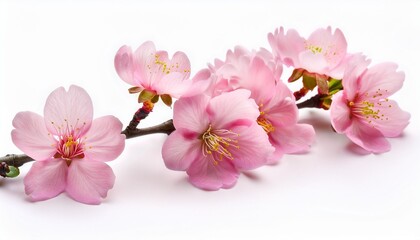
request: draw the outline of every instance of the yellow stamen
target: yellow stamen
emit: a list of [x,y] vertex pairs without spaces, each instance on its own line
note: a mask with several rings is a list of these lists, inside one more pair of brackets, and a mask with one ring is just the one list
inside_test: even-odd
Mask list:
[[263,129],[264,129],[266,133],[269,133],[275,131],[275,128],[269,120],[263,117],[262,118],[262,114],[258,117],[257,122]]
[[[214,130],[210,124],[209,127],[201,136],[201,140],[203,141],[202,149],[203,155],[211,154],[213,158],[213,164],[216,165],[219,163],[216,161],[222,161],[224,157],[230,160],[233,160],[234,158],[229,149],[231,147],[239,148],[238,142],[235,138],[239,135],[231,131],[223,129]],[[215,154],[218,155],[218,159],[215,159],[213,153],[217,153]]]
[[310,50],[313,54],[317,54],[322,52],[323,48],[322,50],[322,47],[311,45],[307,46],[306,45],[306,49]]

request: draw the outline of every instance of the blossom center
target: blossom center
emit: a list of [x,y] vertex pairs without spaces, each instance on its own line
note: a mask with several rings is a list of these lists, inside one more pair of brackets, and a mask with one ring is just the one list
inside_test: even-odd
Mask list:
[[75,139],[72,134],[71,136],[65,136],[61,138],[58,144],[57,153],[57,155],[58,153],[60,158],[67,160],[71,160],[75,158],[82,158],[84,157],[83,150],[84,150],[83,145],[84,145],[81,139]]
[[264,130],[267,134],[271,132],[275,131],[275,127],[272,125],[271,121],[267,119],[264,117],[263,116],[264,113],[261,113],[259,117],[257,118],[257,122]]
[[[160,71],[165,74],[168,74],[174,71],[181,72],[179,68],[180,68],[179,63],[177,62],[171,65],[169,65],[166,61],[162,61],[159,54],[154,54],[154,59],[153,63],[158,66],[159,70]],[[184,69],[183,72],[185,73],[189,73],[190,71],[190,69]],[[148,69],[152,71],[152,67],[149,65],[147,65]],[[150,73],[152,73],[151,71]]]
[[[389,99],[385,98],[386,99],[376,99],[378,100],[374,99],[383,95],[377,92],[373,95],[372,94],[372,99],[361,101],[359,102],[349,101],[347,105],[351,108],[352,114],[353,115],[359,116],[367,120],[368,123],[372,123],[372,121],[377,120],[388,120],[389,118],[385,115],[385,111],[383,112],[382,113],[380,108],[387,107],[391,108],[393,106],[387,102],[389,102]],[[365,97],[370,96],[366,92]]]
[[240,135],[236,133],[229,130],[223,129],[213,129],[210,124],[208,128],[201,136],[203,142],[202,147],[202,151],[204,156],[208,155],[212,155],[214,165],[217,165],[219,160],[220,162],[224,158],[231,160],[235,159],[232,154],[228,149],[232,147],[239,149],[238,141],[235,139]]
[[307,45],[306,48],[307,49],[309,50],[314,54],[322,53],[323,48],[319,46],[311,45]]
[[365,101],[359,102],[361,103],[356,103],[352,101],[351,100],[348,104],[348,106],[352,108],[353,112],[353,113],[360,114],[368,118],[371,117],[375,119],[379,119],[380,118],[379,115],[380,110],[376,110],[374,109],[375,105],[373,102]]
[[86,140],[86,136],[82,139],[80,135],[81,131],[85,127],[86,123],[83,123],[82,126],[78,127],[79,123],[77,119],[76,126],[70,125],[66,119],[64,120],[66,126],[63,125],[59,126],[52,122],[50,123],[56,128],[58,135],[53,137],[57,140],[56,149],[57,151],[53,158],[60,158],[66,161],[69,166],[72,160],[77,159],[84,158],[84,152],[85,146],[84,140]]
[[323,46],[316,44],[305,42],[305,49],[309,50],[312,54],[316,55],[318,54],[322,54],[327,62],[330,64],[338,64],[338,62],[342,54],[335,44],[331,43],[327,44],[323,44]]

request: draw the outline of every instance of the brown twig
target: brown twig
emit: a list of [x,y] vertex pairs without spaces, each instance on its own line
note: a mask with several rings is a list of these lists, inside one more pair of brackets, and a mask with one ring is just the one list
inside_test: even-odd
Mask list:
[[[137,126],[142,119],[146,118],[153,108],[153,105],[149,106],[145,104],[133,115],[133,118],[127,128],[120,133],[126,135],[126,139],[138,137],[150,134],[160,133],[164,133],[168,135],[175,130],[172,119],[164,122],[155,126],[139,129],[138,130]],[[5,156],[0,158],[0,163],[4,163],[2,166],[3,170],[6,171],[7,166],[19,167],[26,163],[30,162],[35,160],[24,154],[8,154]],[[322,104],[321,95],[315,95],[315,96],[303,102],[297,104],[299,109],[304,108],[320,108]]]
[[[127,127],[124,131],[120,132],[125,135],[127,140],[128,139],[146,135],[151,134],[160,133],[164,133],[169,135],[171,133],[175,130],[172,119],[158,125],[146,128],[138,129],[136,128],[132,129]],[[26,163],[30,162],[35,160],[24,154],[8,154],[5,156],[0,158],[0,163],[5,163],[4,168],[10,166],[19,167]]]
[[322,100],[321,98],[325,96],[323,95],[318,94],[302,102],[298,103],[297,104],[298,109],[307,108],[322,108]]

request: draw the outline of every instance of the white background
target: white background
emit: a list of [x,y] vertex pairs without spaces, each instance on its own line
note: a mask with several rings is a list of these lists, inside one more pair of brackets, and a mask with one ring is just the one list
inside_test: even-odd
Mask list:
[[[160,148],[165,139],[164,135],[154,135],[128,140],[123,154],[111,164],[117,177],[115,185],[104,202],[98,206],[83,205],[70,199],[64,194],[48,201],[31,203],[24,193],[23,178],[31,164],[21,167],[22,175],[15,179],[0,179],[0,239],[117,239],[374,239],[420,239],[420,162],[417,157],[419,148],[420,54],[420,3],[416,1],[351,1],[347,3],[335,1],[298,1],[288,2],[236,1],[211,1],[204,3],[189,1],[158,1],[151,3],[132,1],[0,1],[0,155],[21,152],[10,142],[11,121],[17,112],[29,110],[42,114],[46,97],[54,88],[75,84],[84,87],[93,99],[96,117],[111,114],[117,116],[126,126],[137,107],[136,96],[127,94],[128,85],[119,79],[113,67],[113,58],[119,47],[126,44],[136,47],[146,40],[153,40],[158,48],[173,53],[178,50],[184,51],[191,60],[193,74],[217,57],[224,58],[226,50],[240,44],[248,48],[269,47],[265,35],[281,25],[298,30],[305,37],[317,28],[329,26],[341,28],[346,36],[349,52],[363,52],[376,62],[395,61],[406,74],[405,86],[394,97],[404,109],[411,112],[412,118],[402,137],[391,140],[392,152],[378,155],[366,155],[358,153],[345,137],[332,132],[327,113],[320,110],[301,110],[301,121],[314,124],[317,132],[316,142],[308,154],[284,156],[280,165],[262,168],[240,177],[234,189],[211,192],[202,191],[191,186],[186,180],[186,173],[166,170],[160,155]],[[153,125],[171,118],[171,110],[159,104],[153,113],[141,126]]]

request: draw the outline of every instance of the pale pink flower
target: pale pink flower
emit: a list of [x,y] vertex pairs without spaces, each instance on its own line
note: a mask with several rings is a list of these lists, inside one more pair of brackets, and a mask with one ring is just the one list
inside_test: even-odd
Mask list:
[[350,61],[343,78],[342,83],[344,90],[334,95],[331,107],[331,118],[334,129],[339,133],[344,133],[354,143],[371,152],[378,153],[389,151],[391,147],[385,137],[396,137],[400,135],[409,122],[410,114],[400,109],[396,102],[387,98],[402,87],[405,76],[403,72],[397,72],[397,65],[393,63],[383,63],[367,68],[370,62],[366,60],[364,56],[360,55],[355,55]]
[[251,170],[266,164],[267,159],[273,150],[263,129],[257,125],[256,120],[259,114],[258,108],[254,101],[249,98],[250,94],[249,90],[238,90],[222,94],[213,98],[203,94],[188,98],[182,98],[174,104],[174,125],[176,129],[165,142],[162,148],[162,155],[166,166],[173,170],[186,171],[189,176],[189,180],[194,186],[208,190],[217,190],[221,188],[230,188],[235,184],[241,170]]
[[115,176],[111,168],[104,162],[113,160],[119,156],[124,149],[125,135],[121,134],[122,124],[118,119],[112,116],[106,116],[93,120],[93,108],[91,100],[85,89],[72,85],[67,92],[61,87],[52,92],[47,99],[44,110],[44,117],[32,112],[21,112],[16,115],[13,121],[14,129],[11,134],[14,144],[26,154],[36,161],[24,179],[25,189],[26,194],[34,201],[46,200],[54,197],[65,191],[73,199],[80,202],[90,204],[99,204],[107,195],[108,190],[113,187]]
[[274,146],[276,151],[270,158],[269,163],[276,163],[284,153],[298,153],[308,151],[315,137],[315,132],[312,126],[308,124],[298,124],[298,111],[293,94],[282,81],[278,79],[275,72],[265,60],[257,56],[249,57],[246,55],[239,58],[239,61],[226,61],[228,65],[221,65],[218,72],[222,74],[228,85],[225,89],[247,89],[251,91],[251,97],[258,104],[260,113],[257,119],[257,123],[265,130],[269,137],[270,143]]
[[129,89],[130,93],[142,92],[147,94],[140,94],[139,98],[139,102],[149,100],[157,95],[168,95],[172,97],[178,98],[187,91],[191,84],[188,79],[190,75],[190,62],[187,56],[182,52],[176,52],[170,60],[166,51],[156,51],[155,46],[152,42],[148,41],[139,46],[134,54],[129,46],[122,46],[118,51],[115,57],[114,62],[116,70],[121,79],[134,87]]
[[315,31],[306,39],[300,36],[296,30],[290,28],[285,35],[283,27],[281,27],[273,33],[268,33],[268,40],[272,48],[276,60],[282,62],[288,66],[292,66],[296,69],[303,69],[311,73],[315,73],[321,75],[325,75],[337,79],[342,79],[347,57],[347,43],[345,38],[340,29],[336,29],[333,34],[330,26],[326,29],[320,28]]
[[270,143],[274,146],[276,150],[270,158],[269,163],[275,163],[281,158],[283,154],[300,153],[308,151],[315,138],[315,132],[312,125],[298,123],[298,118],[299,112],[293,94],[281,80],[274,84],[274,76],[271,70],[265,65],[263,61],[258,58],[254,58],[250,65],[245,77],[241,81],[243,87],[252,91],[251,97],[255,100],[259,107],[260,114],[257,120],[258,124],[265,130],[269,137]]
[[209,69],[214,73],[223,79],[224,78],[229,78],[231,83],[229,84],[231,85],[235,78],[234,74],[239,73],[247,69],[241,69],[241,67],[248,67],[251,61],[254,57],[258,57],[264,61],[264,62],[269,68],[273,73],[276,81],[279,81],[283,70],[283,65],[280,61],[275,61],[274,57],[271,52],[261,47],[258,51],[254,50],[250,51],[245,48],[241,46],[236,46],[233,51],[229,49],[226,54],[226,60],[215,59],[214,65],[209,64]]
[[[240,88],[240,80],[246,71],[250,64],[252,59],[255,57],[261,58],[273,73],[276,82],[281,81],[280,78],[283,69],[282,64],[275,62],[272,54],[266,49],[262,48],[258,51],[250,51],[240,46],[236,46],[233,51],[228,49],[225,62],[219,59],[215,59],[214,64],[208,64],[208,69],[201,70],[193,79],[193,85],[197,86],[201,86],[201,92],[210,96],[216,96],[225,92],[229,92],[234,90]],[[191,93],[192,89],[196,90],[197,88],[191,88],[189,92]]]

